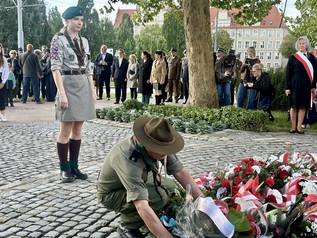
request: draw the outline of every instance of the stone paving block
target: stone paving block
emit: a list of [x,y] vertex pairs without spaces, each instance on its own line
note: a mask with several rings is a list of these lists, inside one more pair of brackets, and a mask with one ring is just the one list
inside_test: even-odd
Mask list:
[[87,226],[88,228],[89,224],[80,224],[82,223],[79,224],[72,229],[79,230],[84,230]]
[[79,222],[71,221],[67,221],[66,223],[65,221],[63,225],[66,226],[71,227],[75,227],[78,223]]
[[38,225],[30,225],[32,226],[25,227],[24,230],[32,232],[36,231],[42,227]]
[[96,232],[90,235],[92,236],[89,237],[94,238],[105,238],[110,236],[104,234],[100,232]]
[[55,230],[61,233],[63,233],[67,231],[71,230],[71,228],[67,226],[62,225],[57,227],[56,226]]
[[21,231],[15,234],[18,236],[21,237],[28,237],[29,232],[25,231]]
[[90,237],[90,233],[88,232],[79,232],[78,234],[77,232],[77,237],[86,237],[84,238],[89,237]]
[[48,225],[42,227],[40,229],[38,229],[44,233],[46,233],[55,229],[55,227]]
[[11,236],[11,235],[16,233],[20,231],[22,228],[18,227],[10,227],[10,228],[4,231],[0,232],[0,237],[7,237]]
[[28,237],[33,238],[38,238],[43,236],[44,235],[40,232],[33,232],[29,234]]
[[55,216],[50,216],[42,218],[46,221],[51,222],[55,221],[55,220],[59,218]]
[[59,232],[54,230],[55,231],[51,231],[46,234],[45,233],[45,237],[50,237],[54,238],[57,237],[55,238],[59,237],[60,233]]

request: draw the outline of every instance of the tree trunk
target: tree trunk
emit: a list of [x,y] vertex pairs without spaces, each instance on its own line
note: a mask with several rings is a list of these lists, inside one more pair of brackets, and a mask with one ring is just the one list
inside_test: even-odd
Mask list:
[[214,64],[212,44],[210,23],[209,0],[183,0],[184,23],[187,51],[188,52],[189,74],[189,105],[192,106],[215,108],[219,108],[214,69]]

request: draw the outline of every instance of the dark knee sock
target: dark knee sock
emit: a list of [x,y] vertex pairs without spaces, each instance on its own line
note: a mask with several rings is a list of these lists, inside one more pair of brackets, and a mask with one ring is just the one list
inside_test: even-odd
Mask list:
[[162,95],[158,95],[158,105],[160,105],[162,101]]
[[60,170],[64,171],[69,170],[70,166],[68,162],[68,155],[69,143],[63,144],[57,142],[57,151],[60,163]]
[[77,140],[70,139],[69,142],[69,159],[70,167],[77,168],[78,166],[78,160],[79,154],[81,143],[81,139]]

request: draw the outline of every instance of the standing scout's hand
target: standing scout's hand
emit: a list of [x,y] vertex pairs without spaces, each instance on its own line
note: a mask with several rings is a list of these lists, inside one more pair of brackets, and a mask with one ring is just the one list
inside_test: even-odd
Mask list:
[[61,108],[65,110],[68,109],[68,100],[65,94],[61,94],[60,97]]

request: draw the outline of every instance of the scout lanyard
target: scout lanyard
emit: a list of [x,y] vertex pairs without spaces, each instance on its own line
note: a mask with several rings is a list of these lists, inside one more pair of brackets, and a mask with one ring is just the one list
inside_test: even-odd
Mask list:
[[73,41],[70,37],[67,31],[65,29],[64,34],[68,41],[75,53],[77,57],[80,68],[82,66],[84,66],[84,59],[85,51],[84,49],[82,40],[80,36],[79,35],[80,43],[81,52],[77,43],[77,48],[76,46],[73,42]]

